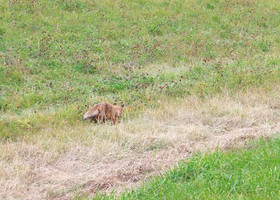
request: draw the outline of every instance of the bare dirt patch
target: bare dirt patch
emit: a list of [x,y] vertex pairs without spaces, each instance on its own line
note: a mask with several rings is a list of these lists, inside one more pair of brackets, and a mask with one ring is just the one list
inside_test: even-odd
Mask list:
[[173,166],[180,160],[189,157],[195,152],[201,151],[206,152],[213,150],[218,147],[224,149],[231,148],[250,139],[255,139],[261,137],[270,137],[272,133],[280,133],[279,86],[272,90],[266,91],[258,89],[232,96],[226,93],[221,94],[213,98],[203,100],[193,97],[188,97],[182,100],[175,101],[163,101],[161,109],[153,110],[146,110],[138,119],[129,119],[116,126],[108,125],[103,126],[85,123],[81,123],[74,127],[62,127],[58,130],[46,129],[35,135],[28,137],[23,141],[0,143],[0,199],[70,199],[77,195],[87,195],[91,196],[98,191],[109,192],[113,190],[120,192],[124,190],[133,188],[148,177],[161,172]]

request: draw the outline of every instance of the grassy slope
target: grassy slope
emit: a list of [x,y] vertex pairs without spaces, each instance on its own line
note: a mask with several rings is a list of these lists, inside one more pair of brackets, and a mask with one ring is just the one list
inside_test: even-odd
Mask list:
[[[123,101],[128,105],[125,117],[131,116],[144,108],[153,108],[159,106],[158,99],[182,97],[189,94],[203,98],[225,90],[246,90],[251,87],[262,87],[269,88],[278,83],[280,76],[280,42],[279,38],[280,24],[280,2],[276,0],[176,0],[172,1],[160,0],[148,1],[140,0],[130,1],[120,0],[116,1],[106,0],[89,1],[85,0],[64,0],[16,1],[0,0],[0,135],[3,152],[1,159],[7,161],[1,162],[4,175],[10,169],[12,179],[17,176],[25,180],[34,176],[25,176],[25,171],[33,173],[24,152],[30,152],[25,143],[37,154],[35,146],[43,152],[51,153],[54,158],[45,159],[52,163],[64,153],[79,156],[69,150],[75,146],[85,152],[84,158],[91,160],[90,165],[99,161],[89,156],[86,146],[100,144],[104,149],[114,144],[114,149],[131,148],[125,143],[133,143],[138,137],[142,139],[139,144],[146,143],[143,135],[132,135],[135,127],[124,123],[124,127],[132,127],[126,132],[121,129],[112,137],[115,127],[90,126],[81,122],[81,117],[88,107],[99,101]],[[122,198],[155,198],[170,194],[170,198],[180,198],[181,194],[202,198],[215,198],[215,194],[233,198],[252,197],[258,190],[260,198],[274,197],[275,193],[268,193],[278,184],[276,178],[278,172],[267,164],[278,161],[268,157],[276,154],[278,150],[277,141],[259,145],[256,151],[228,153],[217,153],[206,156],[198,156],[186,164],[181,164],[179,168],[133,192],[124,194]],[[253,118],[245,119],[246,123],[252,119],[266,123],[257,117],[261,111],[255,112],[252,107]],[[269,103],[259,103],[267,109],[263,116],[266,120],[267,114],[271,112]],[[17,150],[23,152],[23,158],[16,155]],[[222,105],[217,115],[226,111]],[[256,164],[247,161],[256,157]],[[259,177],[249,174],[255,170]],[[37,159],[28,153],[32,162]],[[19,187],[13,190],[28,192]],[[237,118],[238,123],[244,122],[243,118]],[[179,194],[175,192],[178,187],[182,188]],[[272,102],[277,107],[274,94]],[[93,155],[103,155],[99,151]],[[272,187],[262,187],[264,183]],[[18,148],[20,142],[25,144]],[[234,170],[239,166],[242,170]],[[123,135],[118,138],[121,130]],[[158,133],[153,133],[157,139]],[[239,106],[238,100],[234,105]],[[12,142],[20,139],[18,143]],[[20,186],[25,184],[22,180]]]
[[[280,158],[280,138],[266,141],[261,140],[250,147],[254,148],[224,152],[218,151],[208,155],[199,154],[195,156],[188,161],[180,163],[178,167],[162,176],[150,180],[137,190],[123,194],[116,199],[276,199],[279,198],[280,176],[279,166]],[[113,195],[111,196],[101,196],[95,198],[97,199],[115,199]]]
[[[0,138],[16,140],[21,135],[36,133],[44,127],[53,126],[59,127],[63,124],[73,125],[79,121],[83,112],[91,105],[102,100],[123,102],[138,109],[157,106],[155,100],[169,96],[176,97],[193,94],[203,97],[220,91],[224,88],[243,89],[252,86],[268,85],[279,80],[279,49],[280,2],[271,0],[247,1],[236,0],[230,1],[217,0],[213,1],[176,0],[171,2],[162,0],[148,1],[89,1],[83,0],[43,1],[13,1],[1,0],[0,39]],[[128,114],[133,109],[127,107]]]

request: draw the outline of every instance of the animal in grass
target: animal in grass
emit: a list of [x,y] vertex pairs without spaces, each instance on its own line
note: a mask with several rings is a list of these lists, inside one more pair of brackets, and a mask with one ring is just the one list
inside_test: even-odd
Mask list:
[[121,117],[124,106],[124,104],[123,104],[120,106],[116,105],[116,103],[113,105],[109,103],[105,102],[103,102],[95,105],[91,108],[84,114],[83,119],[84,120],[90,119],[90,122],[95,121],[93,122],[97,123],[97,121],[102,121],[100,122],[105,123],[106,120],[112,120],[114,124],[117,124],[119,118]]

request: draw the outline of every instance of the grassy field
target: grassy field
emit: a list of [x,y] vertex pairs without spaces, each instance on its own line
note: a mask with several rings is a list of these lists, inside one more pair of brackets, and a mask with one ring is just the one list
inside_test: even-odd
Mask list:
[[[205,145],[212,148],[220,142],[225,148],[231,142],[235,143],[234,137],[258,137],[280,132],[279,124],[280,42],[280,2],[276,0],[173,0],[130,0],[99,0],[95,1],[83,0],[0,0],[0,152],[0,197],[27,198],[35,199],[68,197],[74,194],[93,193],[98,189],[110,192],[114,187],[121,190],[127,185],[133,187],[142,179],[174,164],[179,160],[199,150],[205,150]],[[122,103],[126,105],[121,123],[116,126],[90,124],[81,120],[88,108],[101,101]],[[106,171],[102,170],[102,166],[106,166]],[[130,174],[123,174],[126,169]]]
[[278,199],[280,194],[279,190],[280,184],[280,172],[279,168],[280,156],[280,141],[278,137],[277,139],[265,141],[261,140],[257,142],[247,144],[250,149],[243,149],[224,152],[220,151],[210,154],[198,154],[189,160],[179,163],[177,167],[171,171],[159,177],[151,179],[138,189],[131,192],[124,193],[120,197],[108,196],[101,196],[93,198],[95,199]]
[[208,96],[227,88],[239,89],[271,83],[279,79],[279,52],[280,44],[279,35],[280,19],[279,15],[280,3],[272,0],[266,1],[241,0],[227,1],[218,0],[212,1],[177,0],[171,2],[162,0],[150,1],[88,1],[84,0],[34,1],[13,1],[1,0],[0,53],[0,72],[1,88],[0,105],[1,117],[0,126],[1,138],[15,140],[25,134],[35,133],[47,126],[61,126],[61,122],[68,124],[74,124],[80,120],[83,112],[95,103],[104,100],[122,102],[139,110],[148,107],[156,107],[156,99],[170,97],[179,97],[196,94],[202,97]]

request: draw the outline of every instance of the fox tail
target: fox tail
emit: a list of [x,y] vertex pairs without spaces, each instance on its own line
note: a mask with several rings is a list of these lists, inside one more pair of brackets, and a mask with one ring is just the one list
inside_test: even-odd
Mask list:
[[96,116],[100,113],[99,112],[97,109],[95,110],[92,111],[92,110],[87,111],[84,115],[82,119],[85,120],[92,117]]

